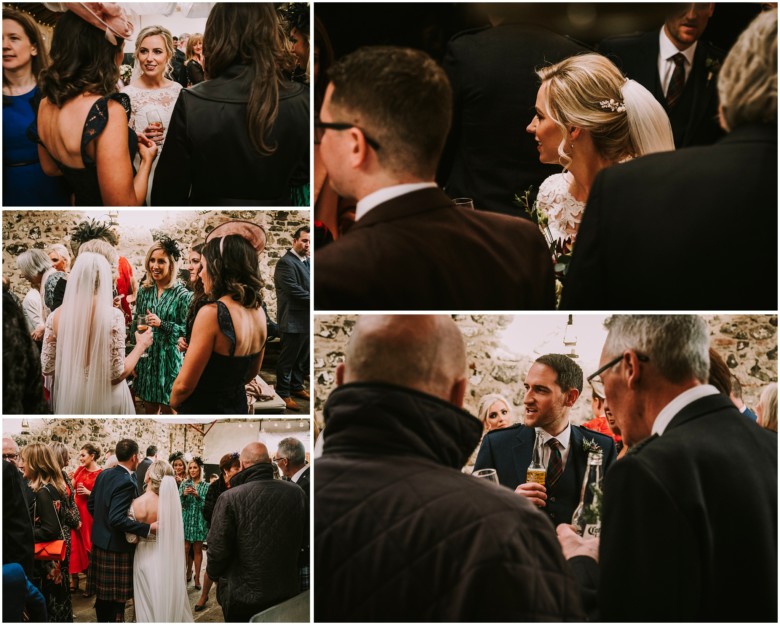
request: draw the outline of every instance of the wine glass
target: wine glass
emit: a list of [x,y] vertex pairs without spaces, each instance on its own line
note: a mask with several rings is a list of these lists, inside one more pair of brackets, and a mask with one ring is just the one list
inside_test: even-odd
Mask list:
[[488,482],[498,486],[499,483],[496,470],[491,468],[474,471],[472,474],[474,477],[487,480]]
[[456,198],[452,200],[455,206],[461,208],[470,209],[474,210],[475,208],[474,202],[472,198],[463,197],[461,198]]
[[151,109],[146,112],[147,125],[154,127],[158,129],[162,132],[164,129],[164,127],[159,111],[155,109]]
[[[148,315],[144,314],[138,316],[137,331],[142,334],[150,330],[149,324],[149,320]],[[145,350],[141,357],[144,358],[149,357]]]

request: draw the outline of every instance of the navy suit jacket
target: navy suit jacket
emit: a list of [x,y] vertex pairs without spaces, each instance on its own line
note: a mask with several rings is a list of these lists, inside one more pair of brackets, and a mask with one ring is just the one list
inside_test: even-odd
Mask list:
[[277,322],[281,333],[309,333],[310,285],[310,268],[290,250],[277,263],[274,273],[275,286],[277,297]]
[[148,536],[150,528],[150,524],[134,521],[128,517],[128,511],[132,502],[137,497],[136,488],[129,473],[122,465],[100,472],[87,502],[87,509],[93,517],[92,538],[93,544],[107,551],[120,552],[131,552],[136,546],[126,541],[125,533]]
[[[555,492],[549,492],[547,504],[543,509],[555,525],[562,523],[569,523],[579,502],[580,492],[587,465],[587,454],[582,447],[584,438],[595,441],[604,451],[604,459],[602,469],[602,477],[616,458],[614,441],[609,437],[573,424],[571,428],[570,448],[564,471],[555,488]],[[485,436],[479,450],[474,469],[492,468],[496,469],[500,484],[513,490],[519,485],[526,482],[526,471],[531,462],[535,440],[535,429],[519,424],[489,432]]]

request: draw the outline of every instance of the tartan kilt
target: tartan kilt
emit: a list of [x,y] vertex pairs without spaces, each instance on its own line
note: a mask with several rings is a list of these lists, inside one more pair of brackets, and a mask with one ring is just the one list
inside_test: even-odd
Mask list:
[[114,552],[103,550],[93,544],[90,558],[89,577],[87,591],[96,594],[97,599],[124,603],[133,597],[133,566],[134,550],[127,553]]

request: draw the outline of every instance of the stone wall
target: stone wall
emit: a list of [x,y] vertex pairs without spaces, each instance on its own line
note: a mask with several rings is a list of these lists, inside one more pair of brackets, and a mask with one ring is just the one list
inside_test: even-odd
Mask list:
[[[263,226],[268,234],[268,242],[260,264],[265,286],[264,296],[271,318],[276,319],[276,299],[273,282],[273,273],[276,263],[292,244],[292,235],[298,227],[309,224],[309,210],[166,210],[125,209],[112,214],[120,236],[119,253],[129,259],[138,280],[144,274],[143,264],[146,253],[152,242],[163,233],[180,242],[185,251],[192,245],[201,242],[214,227],[230,219],[250,220]],[[22,299],[30,285],[22,279],[16,267],[16,257],[28,249],[36,248],[46,251],[53,243],[63,243],[69,248],[70,232],[82,219],[94,218],[109,222],[108,212],[72,210],[46,211],[25,210],[21,211],[2,211],[3,275],[10,280],[11,288]],[[179,262],[179,269],[186,267],[186,258]]]
[[89,442],[98,446],[102,454],[97,463],[102,466],[107,456],[111,454],[119,441],[125,438],[131,438],[137,442],[142,455],[150,444],[157,446],[159,458],[166,458],[175,451],[189,452],[195,455],[202,453],[204,442],[202,434],[194,428],[183,424],[163,424],[151,419],[121,418],[101,419],[79,418],[51,418],[31,421],[28,435],[13,435],[20,448],[27,444],[38,443],[48,444],[53,441],[63,442],[69,449],[72,470],[78,466],[76,459],[79,451],[85,443]]
[[[516,421],[522,418],[523,378],[536,355],[514,353],[510,347],[502,344],[499,335],[512,321],[512,316],[470,315],[455,315],[454,319],[460,328],[466,341],[469,387],[464,407],[475,415],[480,398],[485,394],[499,392],[512,401]],[[712,337],[712,344],[724,358],[734,375],[738,377],[743,387],[743,397],[748,406],[755,407],[762,387],[771,381],[777,381],[777,317],[765,315],[706,315]],[[323,404],[335,384],[335,366],[344,359],[344,352],[357,317],[353,315],[316,315],[314,322],[314,362],[315,418],[321,427]],[[582,396],[572,410],[572,422],[580,423],[591,418],[590,389],[586,383]]]

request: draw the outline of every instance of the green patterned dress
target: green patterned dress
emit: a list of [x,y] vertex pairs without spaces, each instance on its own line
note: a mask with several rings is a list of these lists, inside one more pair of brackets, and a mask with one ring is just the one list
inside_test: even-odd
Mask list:
[[[180,496],[182,508],[184,531],[184,539],[188,542],[200,542],[205,541],[208,533],[208,527],[205,519],[202,513],[209,485],[206,481],[201,479],[196,485],[192,479],[187,479],[180,485]],[[198,493],[198,497],[183,494],[185,489],[190,486],[194,486]]]
[[136,309],[131,328],[131,337],[135,332],[139,314],[145,314],[149,310],[161,319],[161,327],[151,329],[154,333],[154,342],[147,351],[148,357],[140,358],[136,367],[137,377],[134,388],[136,396],[148,402],[169,404],[172,387],[182,365],[183,356],[177,347],[178,339],[184,336],[187,316],[192,295],[180,282],[176,282],[173,286],[164,290],[158,299],[156,286],[140,288],[137,296]]

